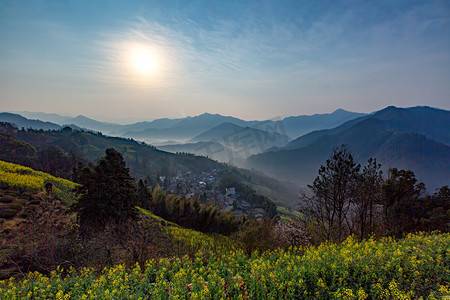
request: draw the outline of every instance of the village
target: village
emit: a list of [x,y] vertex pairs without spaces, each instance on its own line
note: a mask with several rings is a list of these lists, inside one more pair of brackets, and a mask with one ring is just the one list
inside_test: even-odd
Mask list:
[[239,194],[234,186],[226,187],[225,191],[220,190],[219,185],[222,177],[220,168],[216,168],[196,174],[191,171],[184,172],[178,171],[175,177],[159,176],[161,186],[166,190],[173,194],[180,196],[184,195],[188,199],[198,198],[201,203],[204,204],[216,206],[225,211],[233,211],[237,217],[242,215],[249,218],[262,218],[266,216],[266,211],[262,208],[258,207],[254,207]]

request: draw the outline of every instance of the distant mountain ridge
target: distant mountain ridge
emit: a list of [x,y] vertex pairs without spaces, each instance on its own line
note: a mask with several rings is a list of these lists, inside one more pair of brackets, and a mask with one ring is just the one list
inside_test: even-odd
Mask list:
[[331,128],[350,120],[366,114],[356,113],[339,109],[329,114],[317,114],[309,116],[305,115],[288,117],[278,120],[248,121],[233,117],[207,113],[191,117],[179,118],[163,118],[150,121],[145,121],[132,124],[124,125],[114,123],[102,122],[82,115],[72,118],[55,114],[43,113],[23,112],[26,114],[44,120],[50,120],[61,126],[71,124],[84,129],[101,132],[109,135],[127,137],[143,140],[152,143],[157,143],[169,140],[176,140],[180,142],[185,142],[206,131],[226,122],[234,124],[243,127],[253,127],[262,130],[268,131],[267,128],[276,127],[282,130],[278,133],[294,138],[314,130]]
[[269,132],[258,128],[247,126],[240,126],[230,122],[225,122],[210,129],[191,139],[190,142],[215,140],[220,141],[223,143],[225,139],[232,138],[233,135],[242,132],[245,134],[250,134],[257,135],[263,138],[268,135],[270,135],[272,140],[271,141],[272,144],[284,145],[290,140],[288,136],[278,132]]
[[280,149],[252,156],[247,161],[246,166],[265,172],[270,175],[299,181],[304,184],[310,183],[317,174],[320,165],[324,163],[332,148],[341,144],[348,144],[363,165],[369,157],[376,157],[386,170],[390,167],[410,169],[416,173],[418,179],[424,181],[429,187],[434,188],[450,183],[450,146],[448,142],[450,138],[449,126],[450,122],[450,111],[427,107],[400,108],[388,107],[370,115],[358,118],[350,121],[332,129],[317,131],[302,136]]
[[77,117],[64,120],[63,124],[74,124],[82,128],[98,131],[106,133],[117,130],[123,126],[123,125],[112,123],[102,122],[86,117],[82,115],[78,115]]
[[26,118],[30,119],[34,119],[55,123],[59,125],[61,125],[65,124],[65,120],[70,119],[71,117],[54,113],[33,112],[25,111],[12,111],[12,113],[18,114]]
[[31,120],[24,117],[18,114],[9,113],[5,112],[1,112],[3,113],[0,113],[0,121],[14,124],[19,128],[28,128],[48,130],[57,130],[63,128],[59,125],[54,123],[48,122],[44,122],[40,120]]
[[337,126],[353,119],[365,116],[366,114],[362,113],[358,113],[347,111],[342,109],[338,109],[333,112],[328,114],[319,114],[309,115],[293,116],[282,119],[283,124],[286,129],[286,134],[292,138],[296,138],[301,136],[309,132],[322,129],[333,128]]
[[205,155],[213,159],[224,162],[236,164],[240,164],[250,155],[262,152],[267,149],[273,147],[279,147],[284,146],[290,138],[277,132],[270,132],[247,126],[243,127],[230,122],[225,122],[202,133],[187,141],[187,143],[182,144],[162,145],[157,148],[173,152],[186,152],[198,155]]

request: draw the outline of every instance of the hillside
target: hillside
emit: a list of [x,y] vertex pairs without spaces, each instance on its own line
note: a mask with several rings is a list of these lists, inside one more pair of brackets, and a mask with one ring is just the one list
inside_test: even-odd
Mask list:
[[[0,241],[0,280],[22,273],[28,265],[27,261],[34,260],[38,264],[45,260],[47,254],[40,252],[33,240],[37,239],[50,246],[52,242],[48,235],[43,237],[35,227],[42,228],[49,224],[60,229],[72,218],[68,211],[67,206],[76,202],[77,198],[72,191],[77,185],[72,182],[41,172],[15,164],[0,161]],[[22,255],[30,246],[39,257],[33,258]],[[14,257],[22,254],[21,259],[15,261]],[[47,185],[51,182],[51,188]],[[57,235],[53,231],[51,235]]]
[[205,142],[201,141],[201,142],[188,143],[182,144],[175,144],[163,145],[156,147],[159,149],[170,152],[175,153],[179,152],[183,153],[191,153],[196,155],[205,156],[218,161],[226,162],[230,159],[227,151],[225,147],[221,144],[216,142],[209,141]]
[[288,136],[292,138],[296,138],[303,135],[313,131],[324,129],[333,128],[342,124],[348,121],[361,117],[365,116],[366,114],[347,111],[342,109],[338,109],[332,113],[326,114],[303,115],[297,116],[292,116],[284,118],[281,121],[285,129]]
[[[161,184],[159,176],[171,177],[175,181],[177,174],[191,173],[195,177],[199,176],[204,172],[209,172],[214,169],[220,170],[217,180],[220,180],[220,175],[233,167],[210,159],[204,156],[197,156],[190,154],[178,154],[162,151],[146,144],[129,139],[105,136],[101,134],[74,130],[68,128],[58,131],[44,131],[22,130],[3,124],[0,128],[0,137],[11,142],[0,144],[0,152],[4,158],[11,162],[23,164],[34,168],[42,166],[42,158],[48,157],[39,154],[50,147],[53,159],[57,159],[58,165],[53,164],[40,169],[47,171],[58,172],[58,174],[69,174],[64,178],[70,178],[72,168],[84,160],[94,162],[104,155],[106,149],[115,148],[123,155],[132,176],[137,179],[142,177],[151,185]],[[267,196],[277,194],[278,201],[288,203],[292,201],[290,192],[284,192],[286,183],[281,189],[277,187],[273,188],[273,180],[267,179],[259,183],[250,181],[249,185],[258,185],[258,191]],[[22,150],[26,155],[10,155]],[[192,179],[190,184],[197,185],[199,180]],[[62,167],[64,167],[65,172],[60,172]],[[254,179],[262,176],[253,176]],[[281,191],[276,194],[275,190]]]
[[[260,153],[270,148],[284,146],[289,140],[289,138],[281,133],[277,132],[271,132],[256,128],[246,126],[246,128],[229,122],[225,122],[196,136],[189,141],[190,143],[199,142],[212,142],[221,144],[223,148],[222,150],[221,147],[216,147],[209,149],[210,155],[215,159],[239,165],[243,162],[242,161],[252,154]],[[195,150],[194,154],[200,154],[206,150],[204,149],[200,148]]]
[[[63,239],[73,238],[77,218],[75,213],[69,209],[69,205],[76,203],[78,200],[72,191],[78,184],[18,165],[0,161],[0,238],[7,243],[0,244],[0,280],[20,272],[22,268],[32,265],[39,268],[39,260],[52,260],[47,251],[39,252],[41,247],[51,251],[57,245],[48,244],[48,234],[53,235],[52,239],[59,237]],[[160,232],[159,238],[166,239],[171,245],[171,254],[181,255],[201,251],[219,253],[223,253],[235,250],[240,247],[239,242],[235,241],[228,237],[215,233],[208,234],[185,228],[163,219],[144,209],[138,207],[138,217],[131,222],[139,230],[153,230],[157,228]],[[40,255],[36,262],[29,262],[27,256],[21,251],[30,251],[35,255]],[[49,183],[54,184],[50,190],[45,186]],[[33,241],[36,236],[41,241]],[[80,243],[76,239],[71,242]],[[157,247],[164,248],[162,244]],[[39,229],[33,228],[39,225]]]
[[36,168],[37,160],[37,152],[36,148],[29,144],[22,141],[18,141],[8,134],[0,133],[0,146],[1,144],[0,160],[6,161],[8,162],[22,164],[31,167]]
[[215,140],[223,144],[228,144],[232,145],[233,141],[238,137],[243,136],[248,143],[261,145],[266,148],[275,147],[275,146],[280,147],[284,146],[289,140],[288,136],[282,134],[277,132],[270,132],[260,129],[247,126],[243,127],[229,122],[224,122],[224,123],[205,131],[191,139],[190,142],[207,141]]
[[[46,199],[54,198],[62,201],[63,205],[71,205],[77,201],[73,190],[78,184],[72,182],[64,179],[55,177],[49,174],[31,169],[20,165],[0,161],[0,225],[6,221],[12,219],[19,214],[26,203],[31,201],[31,205],[36,205]],[[174,223],[157,216],[145,209],[139,208],[140,213],[151,218],[160,224],[166,232],[179,242],[187,243],[191,247],[198,249],[212,246],[212,236],[207,234],[190,229],[184,228]],[[217,239],[224,240],[220,243],[228,250],[236,249],[238,246],[235,242],[224,236],[217,235]],[[52,195],[46,194],[45,187],[45,183],[53,183]]]
[[123,126],[121,125],[112,123],[102,122],[93,119],[80,115],[74,118],[70,118],[63,120],[62,124],[61,125],[69,124],[73,124],[81,128],[83,128],[95,131],[99,131],[105,133],[109,133],[118,130]]
[[161,172],[166,175],[175,174],[177,170],[190,170],[195,172],[199,172],[218,167],[221,164],[205,157],[198,157],[190,155],[179,155],[159,150],[151,146],[130,139],[111,137],[96,133],[72,130],[69,127],[59,131],[24,131],[16,129],[7,129],[3,127],[4,132],[16,140],[30,144],[34,147],[46,147],[50,145],[57,146],[67,153],[73,152],[90,161],[94,161],[102,156],[107,148],[115,148],[122,152],[133,176],[140,178],[150,177],[153,181],[157,174]]
[[443,185],[448,185],[450,181],[450,146],[444,142],[450,138],[448,126],[443,126],[450,123],[450,112],[426,107],[403,109],[389,107],[372,115],[355,119],[333,129],[318,131],[305,135],[291,142],[285,147],[277,151],[271,151],[250,157],[247,162],[247,166],[263,171],[272,176],[295,179],[302,184],[310,184],[316,175],[320,165],[324,163],[332,148],[341,144],[348,144],[363,165],[369,157],[375,157],[382,165],[385,171],[391,167],[404,168],[414,171],[418,179],[426,183],[430,191]]
[[58,178],[46,173],[34,170],[30,168],[15,164],[2,161],[0,161],[0,187],[7,189],[14,189],[20,191],[29,190],[27,191],[39,192],[44,190],[44,185],[47,183],[52,183],[54,195],[67,204],[72,204],[75,200],[72,190],[78,185],[70,181],[60,178]]
[[234,251],[240,248],[240,246],[238,242],[226,236],[218,234],[210,234],[182,227],[175,223],[166,220],[158,216],[143,208],[137,208],[141,213],[158,223],[162,230],[181,246],[189,248],[190,252],[195,253],[199,251],[209,252],[210,251],[215,251],[218,253],[225,254],[230,251]]
[[38,119],[38,120],[50,122],[55,123],[59,125],[64,125],[66,120],[71,118],[71,117],[54,113],[33,112],[25,111],[18,111],[13,113],[21,114],[20,115],[29,119]]

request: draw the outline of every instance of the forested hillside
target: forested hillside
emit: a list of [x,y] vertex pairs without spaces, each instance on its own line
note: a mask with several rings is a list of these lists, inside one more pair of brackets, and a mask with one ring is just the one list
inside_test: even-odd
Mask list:
[[[114,148],[122,154],[133,177],[145,179],[151,186],[160,183],[159,176],[175,176],[179,173],[189,172],[198,174],[213,169],[220,169],[222,174],[228,170],[237,170],[235,167],[223,164],[203,156],[196,156],[185,153],[171,153],[159,150],[152,146],[129,139],[105,136],[99,133],[88,132],[76,130],[67,127],[61,130],[48,131],[27,129],[23,130],[17,128],[8,123],[0,123],[0,159],[10,162],[17,163],[62,177],[71,179],[72,169],[80,163],[85,164],[98,160],[105,152],[106,148]],[[277,180],[249,171],[244,171],[248,173],[244,177],[242,171],[235,171],[235,176],[239,179],[247,177],[247,184],[255,187],[258,192],[270,197],[274,196],[275,186],[277,191],[277,201],[289,203],[295,187],[283,183],[277,184]]]
[[419,180],[423,181],[431,191],[441,186],[450,184],[450,146],[448,142],[450,138],[450,112],[428,107],[399,108],[389,107],[371,115],[352,120],[333,129],[312,132],[293,141],[283,148],[252,156],[247,161],[246,166],[260,170],[268,175],[295,180],[302,184],[307,184],[312,181],[315,172],[333,148],[342,144],[347,144],[361,163],[371,157],[377,158],[384,168],[385,174],[392,167],[407,169],[414,171]]
[[[92,162],[100,158],[104,153],[107,148],[114,148],[121,152],[130,168],[133,175],[138,178],[150,177],[153,181],[157,174],[172,175],[178,170],[204,171],[221,166],[218,162],[209,159],[205,157],[201,157],[190,155],[177,155],[159,150],[149,145],[129,139],[106,136],[100,133],[89,132],[74,130],[68,127],[61,130],[48,131],[38,130],[21,130],[3,122],[0,129],[3,134],[2,139],[9,142],[2,145],[2,155],[9,156],[14,155],[14,151],[9,151],[16,149],[16,145],[21,142],[32,146],[35,148],[47,148],[51,146],[57,147],[67,154],[73,153],[87,160]],[[28,156],[33,156],[34,150],[30,147],[26,151]],[[16,159],[21,158],[17,154]]]

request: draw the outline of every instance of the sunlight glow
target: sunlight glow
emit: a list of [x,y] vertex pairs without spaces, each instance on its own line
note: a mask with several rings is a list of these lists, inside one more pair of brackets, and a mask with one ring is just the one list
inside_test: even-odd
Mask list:
[[172,55],[166,51],[167,47],[163,44],[149,40],[139,39],[133,39],[132,34],[128,34],[132,37],[120,37],[104,42],[105,53],[108,58],[105,65],[105,69],[110,71],[106,80],[112,84],[119,84],[122,86],[130,88],[143,88],[147,90],[159,88],[163,86],[167,86],[170,82],[167,78],[168,73],[174,73],[176,69],[173,62],[174,59]]
[[148,49],[144,47],[136,47],[132,52],[131,54],[131,58],[132,64],[135,70],[140,73],[144,75],[150,75],[150,74],[155,72],[156,71],[157,63],[157,59],[155,55]]

